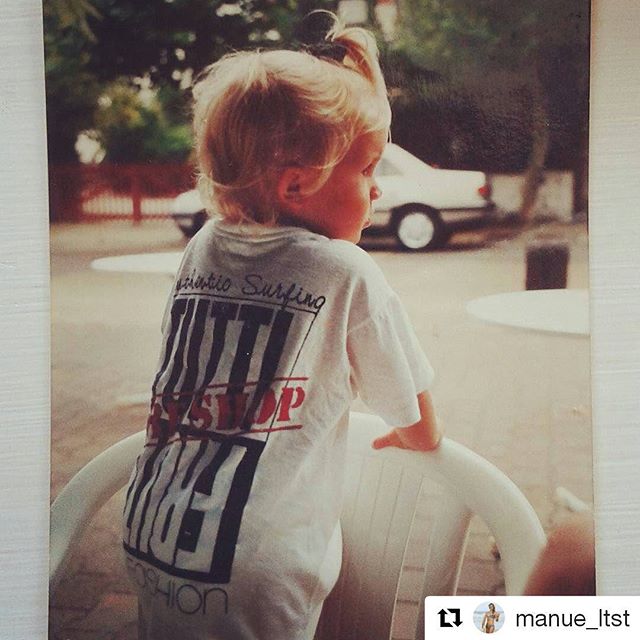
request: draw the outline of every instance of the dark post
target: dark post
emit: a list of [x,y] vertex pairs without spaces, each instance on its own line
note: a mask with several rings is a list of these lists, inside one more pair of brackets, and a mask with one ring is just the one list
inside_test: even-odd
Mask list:
[[135,167],[129,167],[128,169],[131,181],[131,194],[133,209],[133,225],[138,225],[142,222],[141,200],[142,200],[141,191],[140,176]]
[[561,289],[566,288],[569,256],[569,247],[565,241],[549,239],[539,239],[527,245],[526,258],[526,290],[551,289]]

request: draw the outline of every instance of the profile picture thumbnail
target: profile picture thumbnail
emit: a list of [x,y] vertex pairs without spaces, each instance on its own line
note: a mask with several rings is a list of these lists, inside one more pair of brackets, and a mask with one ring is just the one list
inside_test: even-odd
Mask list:
[[480,631],[487,634],[498,632],[504,623],[504,611],[499,604],[491,601],[487,601],[479,605],[474,612],[474,624]]

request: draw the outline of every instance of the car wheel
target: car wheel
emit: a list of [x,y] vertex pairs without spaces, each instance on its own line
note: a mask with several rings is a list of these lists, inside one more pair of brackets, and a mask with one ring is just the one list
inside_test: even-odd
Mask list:
[[441,218],[435,210],[409,208],[399,212],[395,222],[395,234],[398,241],[403,248],[414,251],[435,249],[446,241],[446,233]]
[[186,220],[183,218],[175,221],[186,238],[191,238],[200,230],[208,218],[205,211],[200,211],[195,214]]

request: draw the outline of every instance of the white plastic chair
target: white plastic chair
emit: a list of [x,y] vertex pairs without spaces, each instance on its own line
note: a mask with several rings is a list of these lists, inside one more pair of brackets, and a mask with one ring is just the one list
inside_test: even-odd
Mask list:
[[117,442],[94,458],[76,473],[55,499],[50,509],[50,544],[49,581],[50,593],[54,591],[64,572],[74,549],[89,522],[102,505],[128,482],[137,457],[143,449],[145,438],[145,431],[140,431]]
[[[443,487],[446,498],[439,502],[428,549],[424,549],[426,564],[423,595],[455,594],[472,512],[476,514],[487,524],[495,539],[501,556],[507,594],[520,594],[545,540],[541,525],[531,506],[513,483],[492,464],[455,442],[445,439],[437,452],[427,454],[390,448],[379,451],[371,449],[371,441],[389,429],[381,420],[371,415],[352,413],[349,430],[348,461],[346,472],[345,505],[342,518],[343,560],[339,581],[324,606],[316,634],[317,640],[388,640],[406,546],[422,484],[425,479],[434,481]],[[145,432],[139,432],[111,446],[81,469],[63,489],[51,507],[50,588],[54,590],[64,571],[70,554],[89,521],[101,506],[127,482],[136,457],[142,449]],[[422,614],[416,626],[416,639],[424,637]]]
[[[488,461],[465,447],[446,438],[436,452],[422,453],[391,448],[373,452],[370,441],[388,431],[388,426],[376,416],[353,413],[350,421],[348,446],[349,454],[345,501],[341,522],[343,533],[343,557],[340,579],[324,605],[315,640],[389,640],[393,615],[407,543],[423,481],[433,481],[442,487],[443,493],[432,519],[434,523],[428,548],[424,549],[424,581],[422,591],[415,599],[420,603],[426,595],[455,595],[463,559],[470,520],[474,512],[489,527],[499,550],[507,595],[522,595],[528,577],[545,543],[545,535],[534,510],[514,483]],[[416,640],[424,639],[424,608],[420,606],[415,635]]]

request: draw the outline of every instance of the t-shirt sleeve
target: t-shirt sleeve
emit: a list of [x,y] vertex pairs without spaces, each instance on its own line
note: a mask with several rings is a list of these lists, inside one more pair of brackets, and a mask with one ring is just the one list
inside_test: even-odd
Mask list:
[[166,333],[168,328],[168,324],[170,320],[170,315],[171,309],[173,305],[174,299],[174,286],[166,302],[161,322],[161,332],[164,336]]
[[417,339],[402,304],[396,295],[392,294],[386,304],[376,314],[349,331],[347,339],[347,349],[351,367],[351,376],[357,391],[368,406],[391,426],[398,427],[408,426],[421,419],[416,396],[430,387],[434,377],[434,372]]

